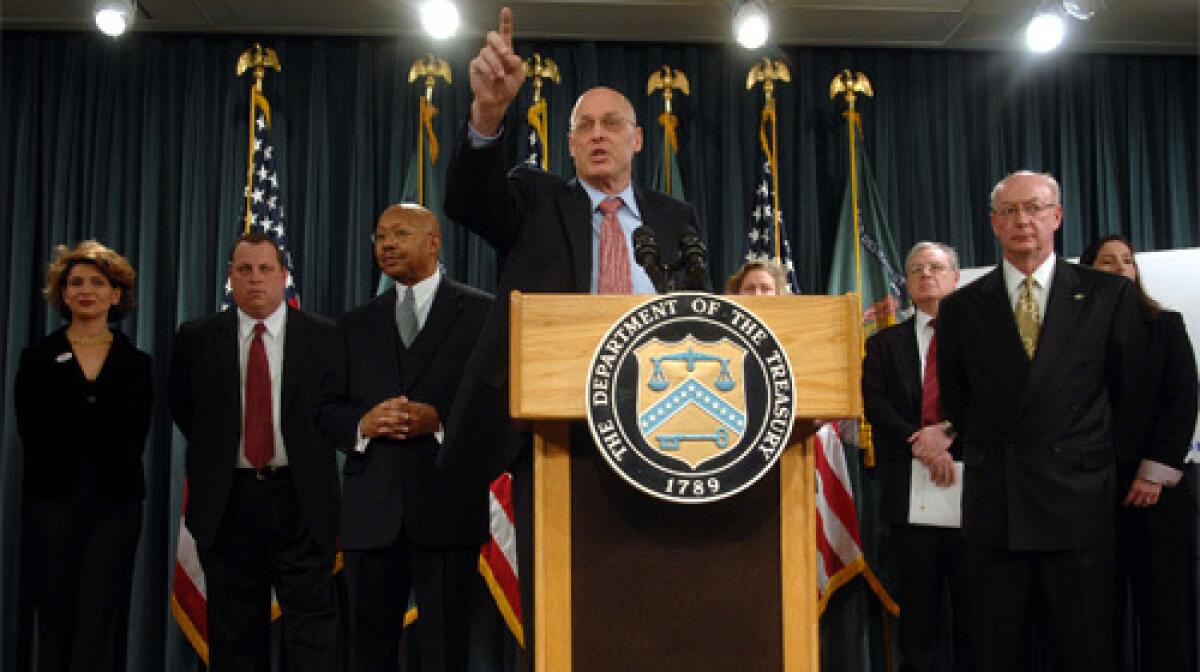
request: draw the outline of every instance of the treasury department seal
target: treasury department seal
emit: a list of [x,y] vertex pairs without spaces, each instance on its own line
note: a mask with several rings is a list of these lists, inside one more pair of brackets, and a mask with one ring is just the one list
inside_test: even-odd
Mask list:
[[614,471],[634,487],[657,498],[683,503],[712,502],[732,496],[751,486],[775,464],[787,442],[794,418],[795,390],[791,367],[783,347],[764,323],[746,309],[720,296],[697,293],[678,293],[654,297],[626,312],[602,338],[592,359],[586,384],[588,423],[597,448]]

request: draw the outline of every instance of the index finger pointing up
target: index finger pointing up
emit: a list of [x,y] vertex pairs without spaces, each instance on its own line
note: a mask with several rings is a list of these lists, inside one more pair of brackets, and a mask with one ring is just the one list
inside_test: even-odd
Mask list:
[[499,33],[506,46],[511,50],[512,46],[512,39],[513,29],[512,14],[510,8],[506,6],[501,9],[500,16],[500,20]]

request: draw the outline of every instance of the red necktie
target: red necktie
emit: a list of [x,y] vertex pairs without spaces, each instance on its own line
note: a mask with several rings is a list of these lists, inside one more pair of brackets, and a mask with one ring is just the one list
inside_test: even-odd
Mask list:
[[266,328],[262,322],[257,322],[254,328],[254,335],[248,354],[246,371],[244,421],[244,449],[246,458],[254,468],[261,468],[267,464],[274,455],[274,432],[273,428],[270,371],[262,335]]
[[600,235],[598,294],[630,294],[632,289],[631,269],[626,238],[616,213],[623,203],[620,197],[608,197],[600,203],[599,210],[604,214]]
[[[940,393],[937,374],[937,364],[936,359],[937,351],[936,330],[930,340],[926,356],[922,392],[920,424],[922,427],[935,424],[939,421],[940,411],[939,407],[940,399]],[[934,321],[930,320],[929,329],[934,329]]]

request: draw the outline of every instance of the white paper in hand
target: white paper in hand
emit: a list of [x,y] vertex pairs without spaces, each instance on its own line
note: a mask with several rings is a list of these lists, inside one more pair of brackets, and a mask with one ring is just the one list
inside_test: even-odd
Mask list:
[[954,461],[954,483],[945,487],[937,485],[931,478],[929,471],[918,459],[913,458],[911,468],[911,484],[908,520],[909,524],[956,528],[961,527],[961,504],[963,481],[963,464],[959,461]]

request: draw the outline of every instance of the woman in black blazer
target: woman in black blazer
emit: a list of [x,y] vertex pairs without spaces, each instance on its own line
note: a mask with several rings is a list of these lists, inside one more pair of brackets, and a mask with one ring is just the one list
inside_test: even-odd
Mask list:
[[[1147,418],[1146,443],[1158,464],[1119,460],[1117,476],[1118,503],[1117,530],[1117,640],[1123,666],[1134,662],[1134,669],[1144,671],[1197,670],[1193,649],[1194,628],[1192,554],[1194,531],[1194,510],[1185,481],[1184,460],[1194,432],[1197,414],[1197,369],[1193,350],[1180,313],[1163,308],[1142,289],[1132,243],[1120,235],[1108,235],[1087,247],[1079,263],[1122,275],[1134,281],[1146,319],[1150,346],[1144,395],[1151,412]],[[1133,613],[1127,616],[1127,596],[1132,599]],[[1132,616],[1132,640],[1128,640]]]
[[24,578],[37,619],[38,672],[88,670],[126,670],[125,656],[134,555],[140,534],[145,486],[141,459],[149,426],[152,401],[151,359],[118,331],[110,331],[108,323],[128,313],[134,306],[134,270],[123,257],[95,241],[86,241],[70,249],[60,246],[48,270],[45,297],[70,322],[23,352],[15,384],[15,411],[24,451],[23,519]]

